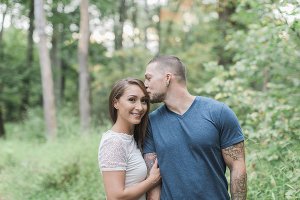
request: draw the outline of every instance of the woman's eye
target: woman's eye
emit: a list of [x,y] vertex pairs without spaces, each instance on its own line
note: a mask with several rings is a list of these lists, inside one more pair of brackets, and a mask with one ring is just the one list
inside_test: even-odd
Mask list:
[[143,103],[147,103],[147,100],[146,99],[142,99],[141,102]]
[[136,100],[134,98],[130,98],[129,100],[130,102],[134,102]]

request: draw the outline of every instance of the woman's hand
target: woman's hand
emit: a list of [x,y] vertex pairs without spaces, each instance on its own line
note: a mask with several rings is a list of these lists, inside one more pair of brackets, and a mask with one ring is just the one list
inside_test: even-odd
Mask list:
[[153,166],[150,171],[148,179],[150,179],[153,184],[153,186],[155,186],[161,182],[161,177],[160,170],[158,166],[158,163],[157,158]]
[[103,171],[103,179],[107,200],[117,199],[132,200],[136,200],[138,199],[148,191],[152,188],[157,185],[161,182],[161,177],[160,170],[158,167],[158,163],[156,159],[155,163],[150,171],[149,177],[145,180],[135,185],[125,188],[125,184],[126,172],[125,170],[121,171]]

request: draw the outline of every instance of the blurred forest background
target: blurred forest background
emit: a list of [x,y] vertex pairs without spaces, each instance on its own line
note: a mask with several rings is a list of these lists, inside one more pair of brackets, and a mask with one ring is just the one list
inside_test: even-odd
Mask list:
[[[131,76],[144,80],[144,73],[148,62],[157,55],[173,54],[179,57],[187,68],[188,88],[191,94],[211,97],[225,103],[231,107],[238,117],[246,139],[246,162],[248,174],[248,199],[299,199],[300,195],[300,21],[300,0],[97,0],[44,0],[11,0],[0,0],[0,196],[0,200],[39,199],[105,199],[105,193],[97,161],[97,152],[102,133],[111,127],[108,112],[108,95],[115,81]],[[151,105],[152,111],[160,105]]]

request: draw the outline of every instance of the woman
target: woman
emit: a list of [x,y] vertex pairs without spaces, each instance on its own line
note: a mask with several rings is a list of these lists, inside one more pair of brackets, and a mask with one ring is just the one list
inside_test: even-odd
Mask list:
[[112,128],[103,134],[100,144],[98,156],[99,165],[103,178],[106,195],[108,200],[113,199],[138,199],[143,200],[147,199],[145,194],[148,190],[156,185],[161,181],[159,168],[156,161],[150,172],[149,178],[145,179],[147,174],[147,168],[142,156],[142,149],[141,147],[145,137],[146,128],[148,120],[149,108],[150,104],[148,95],[145,86],[141,80],[133,78],[119,80],[114,86],[109,97],[109,108],[110,116],[114,124]]

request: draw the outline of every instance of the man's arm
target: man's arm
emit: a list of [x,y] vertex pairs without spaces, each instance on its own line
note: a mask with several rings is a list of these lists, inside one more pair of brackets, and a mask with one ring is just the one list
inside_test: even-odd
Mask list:
[[[151,169],[154,164],[156,159],[157,159],[157,155],[156,152],[152,152],[154,153],[146,153],[144,154],[144,158],[147,168],[147,176],[148,178]],[[161,188],[161,184],[160,184],[150,189],[147,193],[147,200],[160,200]]]
[[225,162],[228,167],[229,167],[230,171],[230,187],[231,199],[234,200],[246,200],[247,194],[247,173],[245,163],[245,154],[244,141],[235,144],[224,149],[222,149],[222,154]]

